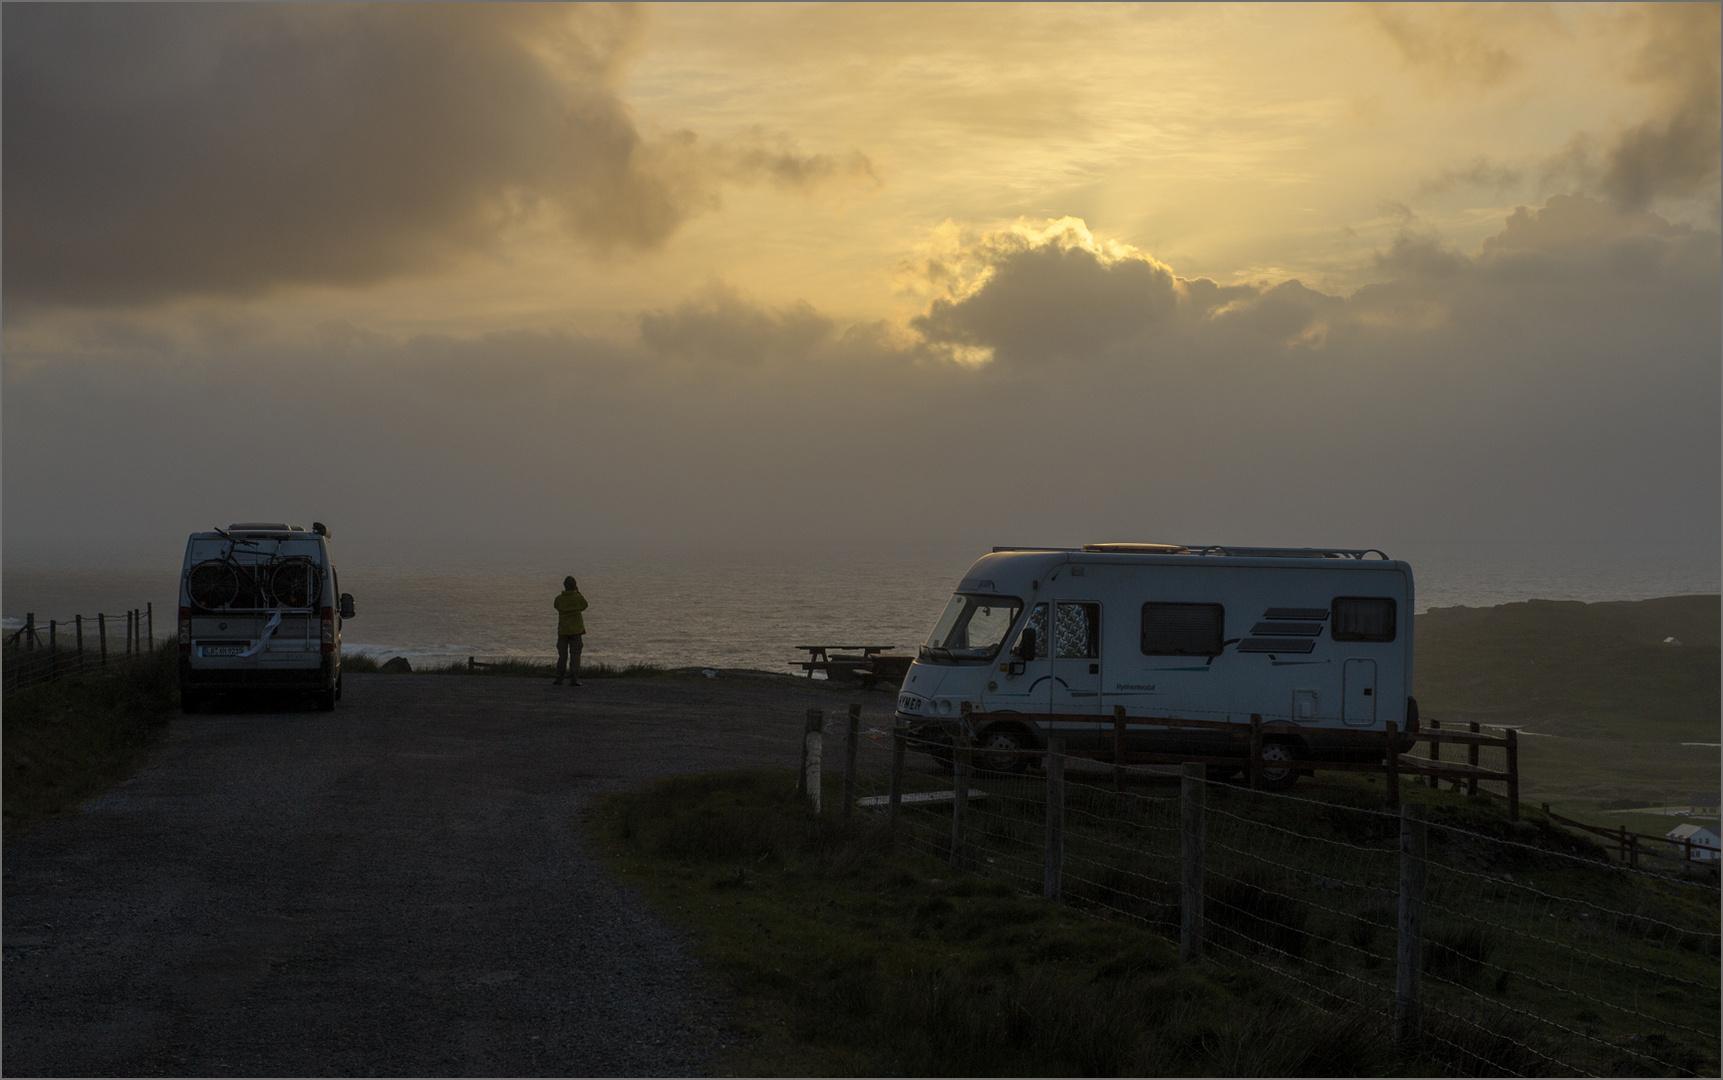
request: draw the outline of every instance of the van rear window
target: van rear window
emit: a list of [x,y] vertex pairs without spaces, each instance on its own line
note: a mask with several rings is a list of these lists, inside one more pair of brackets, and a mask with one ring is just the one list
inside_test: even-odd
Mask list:
[[1336,641],[1371,642],[1393,642],[1396,637],[1396,601],[1392,598],[1354,597],[1341,597],[1333,599],[1330,635]]
[[1141,652],[1146,655],[1183,655],[1216,656],[1223,650],[1224,608],[1218,604],[1158,602],[1147,602],[1142,607]]

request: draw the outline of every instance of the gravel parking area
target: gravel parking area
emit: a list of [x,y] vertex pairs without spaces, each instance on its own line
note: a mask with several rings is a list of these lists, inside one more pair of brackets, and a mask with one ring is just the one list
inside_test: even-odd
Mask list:
[[[109,795],[4,846],[3,1071],[8,1075],[689,1075],[707,1070],[723,1014],[680,940],[593,860],[576,816],[585,797],[659,776],[751,765],[794,765],[805,708],[840,710],[853,695],[789,678],[592,680],[576,689],[542,680],[409,675],[352,677],[334,714],[258,705],[176,719],[170,744],[150,768]],[[889,695],[866,695],[869,722],[889,717]]]

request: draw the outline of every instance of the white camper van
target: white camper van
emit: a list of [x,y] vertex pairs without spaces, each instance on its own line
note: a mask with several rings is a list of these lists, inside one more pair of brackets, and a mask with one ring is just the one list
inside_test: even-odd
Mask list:
[[339,591],[336,570],[329,557],[329,529],[314,522],[311,531],[279,523],[237,523],[225,528],[190,535],[181,575],[179,610],[180,685],[183,710],[193,713],[208,697],[223,691],[287,691],[313,694],[321,710],[332,711],[341,695],[341,624],[355,614],[353,596]]
[[[1000,772],[1026,768],[1029,756],[1003,752],[1045,748],[1047,737],[1057,733],[1074,753],[1111,749],[1116,706],[1126,708],[1126,751],[1246,757],[1253,716],[1272,732],[1264,741],[1264,757],[1287,764],[1263,769],[1265,784],[1282,789],[1296,781],[1299,761],[1381,759],[1382,744],[1340,733],[1383,730],[1390,720],[1409,733],[1418,730],[1417,706],[1411,697],[1413,577],[1409,565],[1375,551],[1198,547],[1146,544],[1092,544],[1079,549],[996,549],[971,567],[906,676],[897,701],[897,717],[946,761],[968,705],[981,767]],[[1155,720],[1218,721],[1239,727],[1172,727]]]

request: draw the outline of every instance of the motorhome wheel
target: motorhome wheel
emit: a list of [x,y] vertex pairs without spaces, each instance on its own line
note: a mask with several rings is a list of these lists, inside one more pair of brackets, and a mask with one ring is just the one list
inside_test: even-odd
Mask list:
[[[1283,791],[1292,787],[1297,780],[1298,770],[1290,766],[1299,759],[1298,747],[1292,741],[1281,739],[1266,740],[1263,747],[1262,784],[1267,791]],[[1287,762],[1287,766],[1274,766],[1267,762]]]
[[325,712],[333,712],[336,706],[336,691],[332,688],[318,693],[315,696],[318,711]]
[[978,750],[977,764],[984,773],[995,774],[1013,774],[1025,771],[1030,758],[1016,752],[1028,749],[1028,740],[1023,732],[1018,728],[998,726],[991,728],[983,734]]

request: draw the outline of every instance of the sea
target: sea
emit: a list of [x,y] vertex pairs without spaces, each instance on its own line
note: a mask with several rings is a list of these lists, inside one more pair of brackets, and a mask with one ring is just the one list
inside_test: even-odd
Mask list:
[[[556,615],[551,605],[565,574],[574,574],[588,602],[585,663],[797,672],[803,645],[878,646],[909,652],[926,637],[965,570],[984,550],[944,548],[844,551],[817,546],[783,550],[622,550],[585,554],[559,565],[542,559],[497,560],[454,567],[338,559],[341,589],[356,596],[357,615],[344,625],[344,649],[386,659],[401,655],[416,666],[464,659],[554,658]],[[1414,566],[1417,612],[1452,606],[1485,607],[1533,599],[1600,602],[1719,592],[1718,548],[1584,549],[1479,544],[1389,551]],[[0,566],[0,614],[8,634],[31,613],[44,633],[51,618],[61,627],[103,611],[112,620],[133,608],[152,610],[157,641],[173,634],[179,567],[175,560],[158,567]]]

